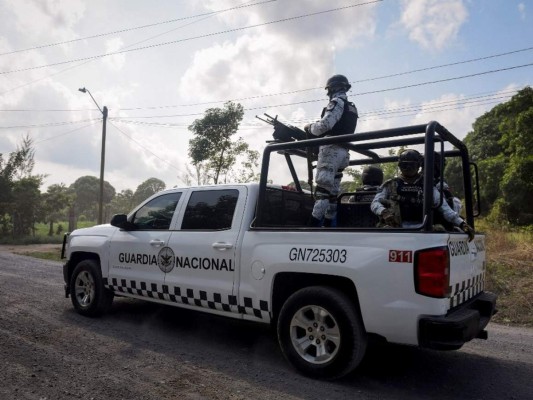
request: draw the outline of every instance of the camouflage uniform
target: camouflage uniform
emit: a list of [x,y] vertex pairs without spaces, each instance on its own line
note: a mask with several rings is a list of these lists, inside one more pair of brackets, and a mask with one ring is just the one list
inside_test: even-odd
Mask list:
[[[349,153],[347,149],[338,145],[320,145],[316,170],[316,176],[315,180],[317,186],[315,196],[316,201],[311,215],[319,221],[324,217],[329,220],[335,219],[337,206],[336,199],[340,189],[340,182],[343,175],[342,172],[349,164]],[[340,91],[333,94],[328,105],[323,111],[321,120],[309,126],[309,131],[312,135],[321,137],[332,135],[332,130],[344,115],[348,106],[349,112],[357,114],[357,110],[353,104],[349,103],[345,91]],[[351,132],[342,132],[346,134],[355,132],[355,123]]]
[[[380,216],[387,207],[383,204],[387,204],[394,196],[393,183],[402,181],[402,177],[400,177],[387,180],[380,188],[371,204],[371,209],[374,214]],[[445,200],[438,209],[445,220],[456,226],[460,226],[464,221],[448,204]],[[422,178],[421,174],[416,181],[412,183],[403,182],[404,186],[416,188],[419,193],[418,200],[416,204],[420,209],[420,216],[423,205],[422,202],[422,190],[421,182]],[[401,218],[401,227],[411,227],[420,225],[423,221],[407,220],[399,216],[395,215],[396,218]],[[433,185],[433,205],[437,206],[439,202],[440,194],[437,188]],[[402,204],[400,199],[396,201],[398,205]]]

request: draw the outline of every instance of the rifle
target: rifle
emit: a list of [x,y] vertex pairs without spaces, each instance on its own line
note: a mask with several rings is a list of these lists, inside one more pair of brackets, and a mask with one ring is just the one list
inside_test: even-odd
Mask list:
[[[274,130],[273,137],[275,142],[291,142],[297,140],[304,140],[310,138],[308,133],[298,128],[291,125],[280,122],[277,115],[273,117],[265,113],[266,119],[264,119],[256,115],[256,118],[273,126],[274,126]],[[313,167],[312,163],[313,157],[313,149],[310,147],[306,147],[306,152],[308,175],[308,183],[312,192],[313,188],[313,175],[312,171]]]
[[303,140],[307,138],[306,133],[302,130],[298,128],[288,124],[283,123],[278,120],[278,116],[273,117],[265,113],[266,119],[256,116],[256,118],[273,126],[274,126],[274,130],[273,137],[275,141],[282,142],[289,142],[297,140]]
[[400,208],[399,197],[397,193],[397,183],[394,179],[390,182],[392,186],[391,191],[391,195],[389,199],[379,199],[380,203],[388,209],[392,213],[393,217],[393,223],[385,222],[380,216],[380,220],[378,223],[378,227],[384,227],[386,226],[396,228],[402,227]]

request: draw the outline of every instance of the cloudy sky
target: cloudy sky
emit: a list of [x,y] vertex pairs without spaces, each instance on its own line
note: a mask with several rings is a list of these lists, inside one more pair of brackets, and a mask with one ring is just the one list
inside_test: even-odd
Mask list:
[[100,106],[109,108],[106,148],[106,178],[118,191],[135,187],[152,176],[163,180],[169,187],[183,184],[190,134],[187,127],[209,107],[220,107],[228,100],[240,102],[246,111],[239,133],[255,150],[261,151],[272,129],[254,117],[266,112],[300,127],[318,117],[327,100],[323,87],[329,75],[344,73],[352,83],[350,99],[356,103],[360,114],[357,132],[438,121],[462,139],[477,117],[532,83],[533,59],[533,2],[509,0],[216,0],[0,0],[0,153],[13,152],[26,134],[35,142],[35,173],[48,174],[42,189],[60,182],[69,185],[82,175],[99,176],[102,117],[88,93],[79,93],[78,88],[87,87]]

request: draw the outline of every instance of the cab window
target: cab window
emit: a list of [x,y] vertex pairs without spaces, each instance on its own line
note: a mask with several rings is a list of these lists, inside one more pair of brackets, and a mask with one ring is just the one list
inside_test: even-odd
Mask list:
[[143,206],[136,212],[132,221],[136,228],[140,230],[167,230],[169,229],[176,206],[181,196],[180,192],[165,194],[153,199]]
[[239,194],[238,190],[234,189],[228,189],[224,190],[198,191],[192,193],[186,208],[182,224],[182,230],[222,230],[231,228],[233,217]]

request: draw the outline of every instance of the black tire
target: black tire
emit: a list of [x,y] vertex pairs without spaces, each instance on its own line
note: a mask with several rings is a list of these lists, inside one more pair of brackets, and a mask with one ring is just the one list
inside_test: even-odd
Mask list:
[[109,309],[112,303],[114,295],[112,291],[104,287],[100,266],[98,262],[94,260],[83,260],[77,264],[72,274],[70,282],[70,295],[73,305],[77,312],[85,316],[94,317],[99,316]]
[[365,353],[367,345],[367,336],[359,312],[354,303],[343,293],[335,288],[314,286],[301,289],[289,297],[282,307],[278,320],[277,331],[280,347],[286,359],[298,370],[305,375],[315,378],[334,379],[344,376],[354,370],[360,363]]

